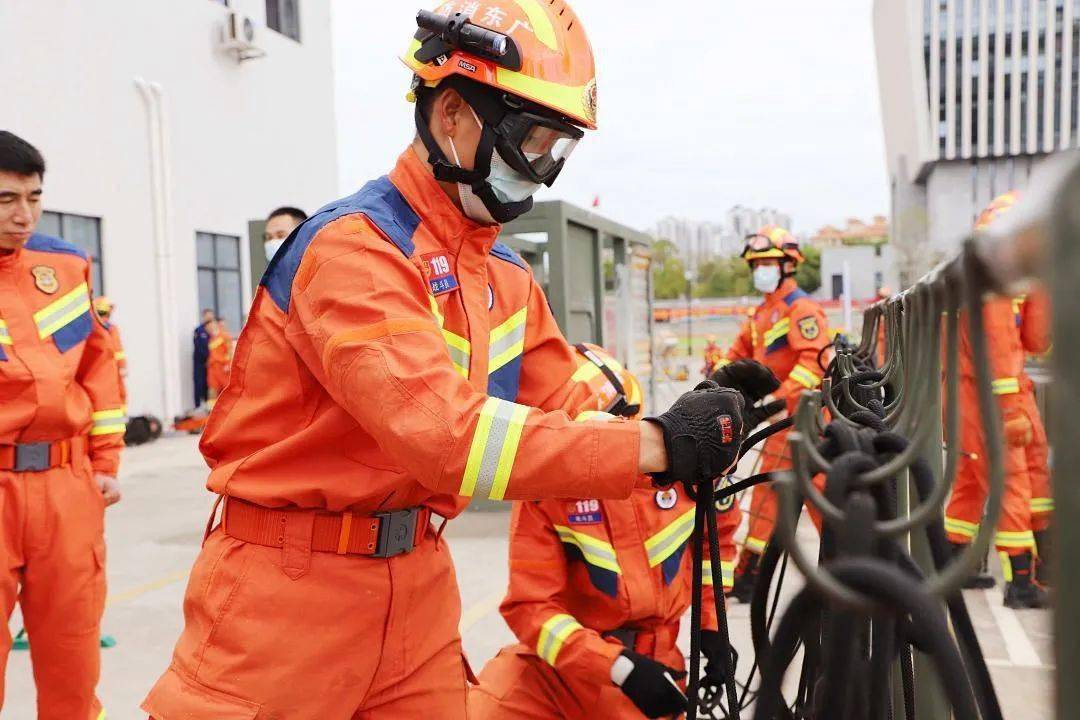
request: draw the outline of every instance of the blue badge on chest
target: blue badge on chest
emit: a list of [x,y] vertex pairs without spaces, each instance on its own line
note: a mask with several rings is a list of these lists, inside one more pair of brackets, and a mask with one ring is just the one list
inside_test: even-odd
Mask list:
[[435,252],[422,256],[428,277],[429,287],[431,294],[436,296],[448,293],[458,289],[459,285],[453,272],[449,256],[444,252]]
[[593,500],[580,500],[567,503],[567,516],[568,522],[572,525],[597,525],[603,523],[603,515],[599,500],[591,499]]

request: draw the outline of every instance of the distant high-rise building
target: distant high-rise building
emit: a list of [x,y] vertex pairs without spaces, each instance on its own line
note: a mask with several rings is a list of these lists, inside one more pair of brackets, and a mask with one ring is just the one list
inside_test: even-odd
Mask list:
[[982,208],[997,194],[1025,187],[1033,170],[1049,153],[1077,147],[1080,32],[1080,0],[874,0],[874,22],[880,91],[892,201],[892,235],[902,261],[902,282],[912,282],[939,257],[954,251]]
[[769,208],[758,210],[736,206],[727,211],[724,222],[695,221],[669,216],[659,221],[651,232],[655,238],[668,240],[678,247],[680,255],[694,265],[718,257],[727,257],[741,252],[745,237],[766,224],[775,224],[791,228],[790,216]]

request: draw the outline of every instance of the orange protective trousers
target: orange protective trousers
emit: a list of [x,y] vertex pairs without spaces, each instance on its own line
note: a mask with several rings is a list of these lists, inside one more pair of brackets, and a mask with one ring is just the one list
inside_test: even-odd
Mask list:
[[[273,719],[382,720],[413,718],[466,719],[467,674],[459,637],[460,599],[453,564],[446,545],[429,526],[426,538],[410,553],[384,559],[310,551],[310,539],[285,529],[286,545],[280,549],[242,542],[217,529],[210,535],[192,571],[184,602],[185,628],[177,644],[171,665],[142,705],[157,720],[269,720]],[[295,612],[305,606],[310,612]]]
[[[965,544],[972,542],[983,516],[989,489],[985,436],[980,415],[976,386],[973,380],[961,378],[959,388],[959,400],[961,404],[960,433],[961,452],[956,479],[946,510],[945,526],[949,540],[954,543]],[[995,544],[998,551],[1013,555],[1031,551],[1033,543],[1031,516],[1032,489],[1027,467],[1026,448],[1002,443],[1005,482],[1001,513],[996,529]]]
[[[39,720],[97,720],[104,715],[94,692],[100,673],[99,630],[106,592],[103,497],[95,482],[89,460],[83,454],[75,463],[40,472],[0,472],[0,547],[3,572],[0,582],[0,595],[5,619],[9,619],[18,599],[30,644]],[[3,700],[6,663],[13,642],[7,622],[0,631],[0,706]]]
[[1028,477],[1030,482],[1031,496],[1031,523],[1033,532],[1041,532],[1049,528],[1053,512],[1053,495],[1049,470],[1049,447],[1045,426],[1035,400],[1034,388],[1024,388],[1022,392],[1024,411],[1032,422],[1033,430],[1032,441],[1024,449]]

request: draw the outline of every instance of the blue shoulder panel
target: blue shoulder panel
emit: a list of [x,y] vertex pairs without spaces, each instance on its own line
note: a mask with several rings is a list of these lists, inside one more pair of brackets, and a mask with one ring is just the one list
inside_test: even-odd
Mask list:
[[55,237],[34,233],[24,246],[27,249],[42,252],[49,252],[74,255],[88,261],[88,257],[84,251],[75,245]]
[[784,298],[784,301],[787,306],[791,306],[797,300],[809,297],[809,295],[801,289],[799,287]]
[[491,249],[490,254],[502,260],[518,266],[527,271],[531,270],[528,264],[508,246],[501,242],[496,242]]
[[342,217],[353,214],[363,214],[390,239],[406,258],[411,257],[415,249],[413,236],[421,220],[386,176],[368,183],[355,194],[326,205],[296,228],[276,255],[264,274],[261,283],[268,291],[277,306],[284,312],[288,312],[292,284],[304,255],[317,233],[328,224]]

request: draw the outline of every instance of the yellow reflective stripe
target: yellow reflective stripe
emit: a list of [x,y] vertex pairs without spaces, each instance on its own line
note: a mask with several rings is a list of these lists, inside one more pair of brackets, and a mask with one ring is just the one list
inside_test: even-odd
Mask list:
[[695,509],[691,509],[676,518],[664,528],[646,540],[645,543],[650,567],[656,567],[673,554],[693,534]]
[[1031,511],[1036,512],[1051,512],[1054,508],[1054,498],[1032,498],[1031,500],[1030,507]]
[[515,0],[516,4],[523,10],[528,18],[530,26],[538,40],[552,50],[558,52],[558,43],[555,29],[550,17],[537,0]]
[[441,330],[444,325],[445,320],[439,309],[436,299],[433,295],[428,295],[429,302],[429,306]]
[[817,375],[805,367],[800,364],[794,367],[789,374],[789,378],[794,380],[808,389],[815,389],[821,382],[821,378]]
[[89,301],[89,289],[87,283],[84,282],[58,299],[33,314],[33,318],[36,324],[41,325],[43,321],[48,319],[49,316],[60,312],[65,312],[70,305],[81,300],[84,295]]
[[621,575],[621,569],[618,563],[615,551],[612,545],[589,535],[561,525],[553,525],[561,542],[576,546],[582,553],[588,563],[595,566]]
[[586,362],[575,371],[571,379],[574,382],[589,382],[602,373],[601,369],[592,362]]
[[752,260],[776,258],[786,258],[785,254],[779,248],[773,248],[768,250],[757,252],[748,252],[742,256],[742,259],[748,262]]
[[574,418],[575,422],[598,421],[609,421],[617,419],[615,415],[603,411],[593,410],[585,410],[580,413]]
[[103,708],[98,715],[96,719],[97,720],[106,720],[106,712]]
[[550,665],[554,666],[560,651],[567,638],[575,632],[583,628],[572,616],[565,614],[557,614],[550,617],[541,627],[537,643],[537,654]]
[[744,542],[744,546],[749,549],[760,554],[764,552],[767,542],[766,540],[761,539],[749,536],[747,536]]
[[1032,547],[1034,544],[1034,534],[1030,531],[997,531],[995,535],[995,545],[999,547],[1022,548]]
[[522,308],[497,327],[491,330],[489,344],[489,374],[494,372],[501,368],[523,353],[524,347],[527,312],[527,308]]
[[91,413],[92,425],[90,432],[91,436],[105,435],[109,434],[124,433],[126,429],[127,418],[124,409],[111,409]]
[[784,318],[772,326],[764,335],[764,341],[766,347],[788,334],[790,330],[790,318]]
[[12,341],[6,323],[2,320],[0,320],[0,345],[11,345]]
[[81,296],[73,292],[64,297],[69,299],[54,303],[44,310],[34,314],[34,318],[38,328],[40,338],[44,339],[49,337],[55,332],[90,310],[91,304],[86,284],[80,286],[82,294]]
[[447,345],[450,356],[455,369],[464,378],[468,379],[471,360],[471,345],[468,340],[448,330],[443,329],[442,334]]
[[481,411],[478,423],[474,433],[459,494],[465,496],[472,496],[478,493],[498,501],[504,498],[529,408],[488,396]]
[[725,357],[717,362],[715,367],[718,368],[723,367],[732,363],[733,362]]
[[993,380],[991,384],[994,395],[1001,395],[1016,394],[1020,392],[1020,388],[1019,379],[1015,377],[1005,377]]
[[1012,582],[1013,578],[1011,562],[1009,554],[1004,551],[999,551],[999,558],[1002,564],[1003,578],[1006,583]]
[[126,352],[120,351],[114,354],[115,359],[118,360],[122,360],[126,359]]
[[[734,563],[721,560],[721,567],[722,581],[725,588],[729,588],[733,586],[734,582]],[[703,585],[709,586],[713,585],[711,560],[705,560],[702,564],[702,571]]]
[[944,521],[944,526],[946,531],[969,538],[974,538],[978,531],[979,525],[954,518],[946,517]]
[[533,77],[501,67],[496,72],[496,82],[505,88],[525,97],[562,111],[566,114],[582,118],[592,118],[592,111],[586,108],[586,85],[576,86],[567,86]]

